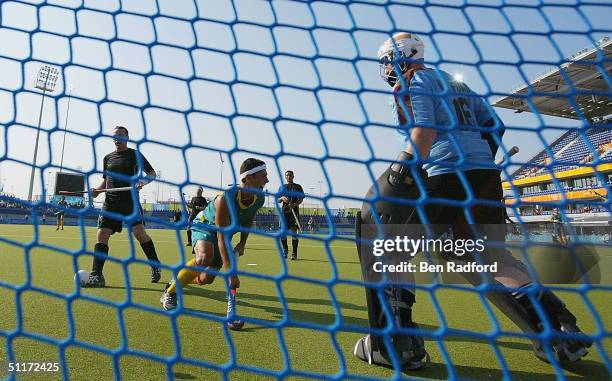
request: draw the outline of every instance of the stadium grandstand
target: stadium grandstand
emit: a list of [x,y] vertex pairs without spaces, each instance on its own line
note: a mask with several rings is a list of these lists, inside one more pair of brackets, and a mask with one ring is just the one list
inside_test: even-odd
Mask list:
[[569,58],[567,63],[532,80],[529,84],[516,90],[510,95],[496,101],[494,106],[513,110],[517,113],[528,111],[540,114],[584,121],[584,128],[574,128],[563,133],[547,147],[538,153],[512,173],[509,180],[503,183],[506,204],[514,210],[509,217],[515,221],[520,218],[522,222],[540,222],[549,220],[553,209],[560,206],[569,221],[577,225],[590,226],[609,226],[612,222],[608,197],[612,183],[612,129],[610,125],[612,114],[612,102],[606,73],[612,72],[612,40],[604,37],[595,48],[582,50]]
[[[329,214],[318,208],[305,208],[300,215],[301,224],[304,234],[329,234],[332,225],[336,235],[353,235],[355,223],[355,210],[347,210],[343,208],[333,209],[328,209]],[[31,218],[32,210],[26,201],[15,197],[0,193],[0,223],[19,225],[34,224]],[[143,204],[143,211],[148,228],[157,229],[164,229],[173,225],[176,212],[187,213],[182,211],[180,204],[175,201],[164,202]],[[67,206],[65,220],[65,226],[77,226],[82,225],[92,227],[97,226],[100,209],[96,207],[86,208],[86,200],[82,197],[67,197]],[[259,229],[266,231],[274,231],[280,229],[281,224],[278,212],[273,208],[265,207],[256,215],[255,226]],[[44,225],[54,225],[56,213],[61,209],[57,206],[59,197],[54,195],[46,205],[38,210],[37,223]]]

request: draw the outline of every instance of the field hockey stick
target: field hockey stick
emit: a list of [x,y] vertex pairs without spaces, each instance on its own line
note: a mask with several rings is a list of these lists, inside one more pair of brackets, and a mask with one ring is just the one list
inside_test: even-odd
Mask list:
[[502,157],[495,162],[496,165],[499,166],[507,159],[511,158],[513,156],[517,153],[519,152],[519,148],[517,146],[513,146],[508,152],[508,155],[504,157]]
[[[96,190],[101,193],[108,192],[115,192],[128,191],[134,188],[132,187],[120,187],[116,188],[112,188]],[[86,194],[91,190],[87,190],[83,191],[59,191],[60,196],[61,195],[79,195]]]
[[[236,296],[237,290],[233,286],[229,291],[228,296],[227,315],[226,315],[228,319],[227,326],[230,330],[240,330],[244,325],[244,321],[237,318],[236,301]],[[238,265],[238,260],[239,256],[238,253],[235,253],[235,265],[237,271]]]
[[293,208],[290,208],[296,223],[300,232],[302,232],[303,231],[298,217]]

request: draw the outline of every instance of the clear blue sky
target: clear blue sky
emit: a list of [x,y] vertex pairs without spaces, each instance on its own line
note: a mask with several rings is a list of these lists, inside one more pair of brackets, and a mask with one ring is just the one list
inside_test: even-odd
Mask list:
[[[332,193],[331,207],[360,205],[343,197],[362,197],[371,184],[364,160],[394,158],[403,145],[402,137],[395,132],[388,102],[389,87],[379,78],[376,52],[379,44],[393,32],[405,30],[420,34],[427,44],[426,62],[453,73],[461,73],[469,86],[492,100],[518,86],[568,56],[610,33],[612,6],[608,0],[599,5],[567,6],[575,1],[543,1],[506,1],[502,8],[499,1],[467,1],[469,7],[456,7],[464,1],[427,2],[423,1],[365,1],[353,5],[338,1],[274,1],[236,0],[162,1],[124,0],[121,11],[117,0],[64,1],[7,1],[1,3],[0,60],[0,177],[5,190],[26,198],[41,95],[33,86],[41,61],[63,67],[59,84],[46,103],[37,165],[49,167],[37,177],[34,194],[40,194],[40,178],[53,189],[53,175],[59,166],[66,113],[68,83],[73,85],[64,157],[65,168],[87,172],[92,185],[98,185],[103,156],[114,149],[109,134],[117,123],[128,127],[132,138],[166,182],[177,184],[189,183],[206,185],[209,197],[220,184],[220,151],[224,152],[223,184],[232,183],[241,160],[252,155],[265,159],[270,166],[270,191],[278,190],[284,169],[293,169],[306,192],[315,195]],[[522,150],[513,161],[524,162],[544,147],[535,133],[512,131],[512,127],[538,128],[540,121],[531,114],[497,110],[509,129],[503,142],[508,148],[517,144]],[[153,201],[155,194],[178,198],[179,188],[170,184],[161,188],[152,183],[143,190],[141,200]],[[543,136],[550,141],[562,132],[553,128],[578,126],[577,122],[545,117]],[[371,166],[376,176],[384,165]],[[192,185],[181,190],[192,195]]]

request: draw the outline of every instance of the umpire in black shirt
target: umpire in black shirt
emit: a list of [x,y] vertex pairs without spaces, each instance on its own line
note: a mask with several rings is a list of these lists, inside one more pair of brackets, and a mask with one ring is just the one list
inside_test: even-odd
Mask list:
[[[278,193],[281,197],[277,200],[282,206],[283,216],[287,225],[287,229],[291,232],[292,238],[292,253],[291,260],[297,260],[298,254],[299,237],[297,233],[298,229],[301,229],[301,225],[299,222],[300,217],[299,210],[299,206],[302,202],[304,198],[304,192],[302,186],[294,182],[294,172],[291,170],[286,170],[285,175],[286,183],[281,186]],[[283,249],[283,254],[284,258],[288,258],[288,248],[287,235],[281,237],[281,242]]]
[[[133,149],[127,147],[129,136],[128,131],[125,127],[117,126],[114,130],[113,138],[116,149],[104,157],[103,166],[103,182],[96,188],[91,189],[92,198],[97,197],[105,189],[130,187],[130,182],[116,176],[117,174],[127,177],[137,175],[141,166],[146,176],[138,181],[135,187],[138,191],[156,177],[156,173],[146,158],[141,154]],[[161,277],[160,263],[151,237],[147,234],[142,217],[142,209],[138,200],[133,200],[131,191],[106,192],[106,198],[101,210],[128,216],[132,214],[136,205],[140,217],[130,222],[133,235],[139,242],[152,267],[151,277],[151,283],[157,283]],[[83,287],[105,287],[105,280],[103,274],[103,268],[109,249],[108,243],[111,235],[122,231],[123,221],[101,214],[98,221],[97,242],[94,249],[95,253],[91,275]]]
[[205,197],[202,196],[203,191],[203,187],[198,187],[196,196],[192,197],[191,201],[188,205],[190,210],[189,221],[190,225],[187,230],[187,247],[192,245],[191,235],[192,233],[190,227],[191,227],[191,223],[196,217],[198,213],[202,211],[207,207],[208,203]]

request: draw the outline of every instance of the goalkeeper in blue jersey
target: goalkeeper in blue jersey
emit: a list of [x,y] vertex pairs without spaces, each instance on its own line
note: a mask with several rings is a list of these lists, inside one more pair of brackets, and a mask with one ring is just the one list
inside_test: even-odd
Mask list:
[[[162,307],[166,310],[171,310],[177,308],[177,287],[183,287],[195,281],[199,284],[211,284],[216,276],[205,271],[207,267],[213,268],[218,271],[222,268],[226,271],[230,271],[232,267],[230,257],[232,249],[226,245],[231,242],[231,237],[237,231],[223,232],[219,229],[234,224],[247,228],[251,227],[257,212],[264,204],[266,198],[261,194],[249,190],[261,190],[268,182],[266,167],[263,161],[253,158],[249,158],[243,162],[240,168],[241,185],[220,193],[206,208],[197,215],[192,224],[192,239],[194,258],[186,263],[189,268],[182,269],[177,276],[179,283],[171,282],[166,288],[160,300]],[[243,255],[249,233],[243,231],[240,236],[240,240],[233,250],[236,258]],[[230,275],[229,280],[229,288],[238,288],[240,284],[238,275]],[[201,266],[201,270],[192,269]]]
[[[424,44],[418,36],[410,33],[397,33],[381,45],[378,53],[383,79],[392,87],[397,120],[407,139],[406,149],[400,153],[396,160],[378,179],[367,195],[357,222],[357,236],[361,242],[372,239],[370,226],[376,224],[419,224],[428,222],[438,238],[444,231],[452,231],[453,239],[483,237],[480,232],[491,225],[499,235],[488,239],[501,242],[505,239],[504,221],[500,173],[493,162],[505,127],[489,105],[465,84],[455,80],[445,71],[424,67]],[[498,262],[500,268],[485,281],[494,286],[484,295],[525,332],[535,334],[544,331],[544,318],[555,333],[580,333],[575,318],[552,292],[541,288],[534,293],[526,266],[505,250],[488,248],[482,255],[469,255],[459,258],[451,253],[443,253],[444,260],[462,263],[479,259],[484,264]],[[372,287],[366,288],[370,327],[376,329],[386,329],[388,319],[392,319],[394,327],[409,329],[408,334],[392,333],[387,346],[383,337],[372,334],[357,341],[354,352],[357,357],[372,364],[391,366],[393,362],[389,350],[394,351],[403,369],[419,369],[428,355],[412,317],[415,295],[410,275],[405,277],[401,286],[388,283],[381,292]],[[587,353],[586,348],[593,342],[581,333],[579,338],[554,338],[548,342],[556,361],[563,363],[577,361]],[[366,279],[374,254],[357,244],[363,274]],[[482,284],[485,277],[478,273],[463,273],[466,280],[475,285]],[[538,358],[549,361],[541,341],[534,340],[534,349]],[[426,192],[428,201],[419,212],[414,203],[425,196],[421,192]],[[545,314],[539,314],[528,293],[536,300]],[[468,208],[455,203],[474,200]]]

